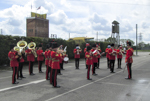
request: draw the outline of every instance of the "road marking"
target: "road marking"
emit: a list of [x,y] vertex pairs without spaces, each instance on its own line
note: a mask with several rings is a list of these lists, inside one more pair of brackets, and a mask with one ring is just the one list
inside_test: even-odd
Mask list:
[[122,71],[123,71],[122,69],[121,71],[117,72],[114,74],[112,74],[97,80],[90,83],[84,85],[76,88],[69,91],[56,96],[46,100],[44,101],[50,101],[57,98],[72,92],[87,86],[102,80],[106,78],[110,77],[116,74],[121,72]]
[[136,101],[142,101],[142,97],[143,95],[146,91],[150,85],[150,82],[145,88],[143,92],[141,94],[137,99]]
[[23,84],[16,86],[6,88],[2,89],[0,89],[0,92],[6,91],[12,89],[20,87],[25,86],[32,84],[36,84],[47,80],[43,79],[41,80],[34,81],[24,84]]
[[[44,101],[51,101],[51,100],[55,99],[64,95],[68,94],[67,94],[97,82],[95,83],[104,79],[112,76],[115,75],[123,71],[123,70],[121,70],[115,73],[115,74],[112,74],[87,84],[76,88],[64,93],[61,94],[46,100]],[[134,67],[134,66],[137,66],[142,63],[140,63],[133,66]],[[143,63],[143,62],[142,62]],[[112,83],[113,84],[113,83]]]

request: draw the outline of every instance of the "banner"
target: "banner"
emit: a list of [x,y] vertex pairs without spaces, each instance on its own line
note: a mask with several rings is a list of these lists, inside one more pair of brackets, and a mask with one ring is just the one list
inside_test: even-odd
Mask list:
[[32,12],[31,13],[31,17],[36,17],[44,19],[46,19],[47,15],[48,14],[40,14]]

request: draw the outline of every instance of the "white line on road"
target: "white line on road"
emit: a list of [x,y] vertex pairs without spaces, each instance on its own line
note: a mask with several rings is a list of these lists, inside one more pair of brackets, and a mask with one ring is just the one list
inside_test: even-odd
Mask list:
[[90,83],[84,85],[76,88],[69,91],[56,96],[46,100],[44,101],[50,101],[57,98],[67,94],[71,92],[75,91],[82,88],[92,84],[96,82],[100,81],[104,79],[112,76],[116,74],[121,72],[122,70],[118,72],[117,72],[114,74],[112,74],[97,80]]
[[47,80],[43,79],[42,80],[38,80],[34,81],[24,84],[16,86],[6,88],[2,89],[0,89],[0,92],[6,91],[12,89],[20,87],[25,86],[32,84],[36,84]]

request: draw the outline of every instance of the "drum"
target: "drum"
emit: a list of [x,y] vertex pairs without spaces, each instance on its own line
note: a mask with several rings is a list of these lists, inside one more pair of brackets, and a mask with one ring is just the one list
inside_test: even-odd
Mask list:
[[69,59],[68,57],[64,57],[64,62],[67,63],[68,63]]

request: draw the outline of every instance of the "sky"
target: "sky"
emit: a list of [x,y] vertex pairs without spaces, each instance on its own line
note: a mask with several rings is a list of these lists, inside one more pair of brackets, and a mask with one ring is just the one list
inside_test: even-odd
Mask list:
[[[49,36],[52,34],[57,34],[57,37],[68,40],[69,36],[69,32],[71,38],[74,37],[93,37],[96,39],[97,32],[98,34],[98,38],[101,39],[105,39],[111,36],[112,24],[113,21],[115,20],[119,22],[120,30],[120,38],[123,39],[130,39],[134,41],[136,41],[136,23],[138,26],[138,37],[141,32],[142,34],[142,41],[146,43],[150,43],[150,19],[149,21],[150,15],[150,0],[96,0],[0,0],[0,29],[2,29],[2,33],[3,35],[22,36],[26,36],[26,18],[31,16],[31,11],[34,12],[42,14],[47,14],[47,19],[49,19]],[[41,9],[37,10],[38,7],[41,7]],[[32,4],[32,8],[31,10],[31,6]]]

